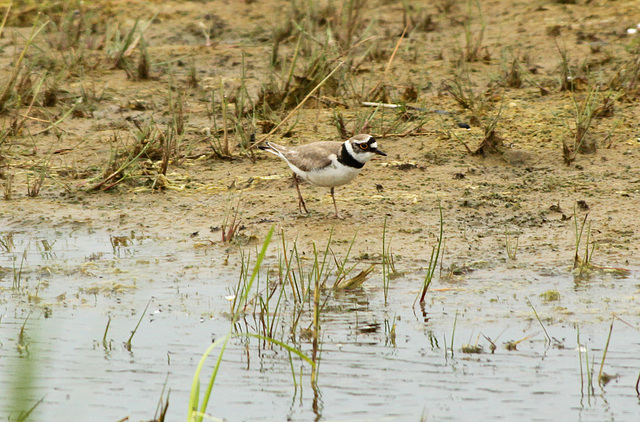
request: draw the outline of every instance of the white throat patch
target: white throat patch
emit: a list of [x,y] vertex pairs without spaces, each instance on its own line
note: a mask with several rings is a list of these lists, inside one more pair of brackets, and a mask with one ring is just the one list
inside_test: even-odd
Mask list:
[[346,148],[348,153],[357,161],[363,164],[367,163],[374,155],[372,152],[368,151],[354,150],[353,146],[351,142],[346,142]]

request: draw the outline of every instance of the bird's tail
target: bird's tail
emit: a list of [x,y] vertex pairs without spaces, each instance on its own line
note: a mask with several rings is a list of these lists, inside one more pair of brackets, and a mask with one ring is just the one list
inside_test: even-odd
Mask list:
[[284,157],[282,153],[269,142],[265,142],[265,144],[263,145],[259,145],[258,148],[273,154],[283,159],[284,159]]
[[269,142],[265,142],[265,144],[264,145],[260,145],[259,144],[258,149],[268,151],[272,152],[273,148]]

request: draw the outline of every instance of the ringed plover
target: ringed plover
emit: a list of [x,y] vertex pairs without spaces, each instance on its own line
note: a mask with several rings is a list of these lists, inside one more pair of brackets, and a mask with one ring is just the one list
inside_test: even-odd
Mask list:
[[329,187],[333,201],[336,217],[342,218],[339,214],[334,194],[334,188],[347,183],[354,179],[360,172],[365,164],[376,155],[386,156],[386,154],[377,148],[377,141],[373,136],[366,134],[359,134],[343,142],[333,141],[321,141],[295,147],[288,147],[268,142],[258,147],[279,157],[287,163],[293,172],[293,178],[298,194],[300,209],[308,213],[306,206],[298,185],[298,178],[317,186]]

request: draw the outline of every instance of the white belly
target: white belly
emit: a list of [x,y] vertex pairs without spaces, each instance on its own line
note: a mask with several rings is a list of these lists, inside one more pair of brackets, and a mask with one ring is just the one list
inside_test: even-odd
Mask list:
[[325,187],[332,187],[346,184],[352,180],[360,173],[361,169],[345,166],[333,163],[331,165],[323,169],[314,171],[309,173],[304,173],[294,170],[303,180],[315,185]]

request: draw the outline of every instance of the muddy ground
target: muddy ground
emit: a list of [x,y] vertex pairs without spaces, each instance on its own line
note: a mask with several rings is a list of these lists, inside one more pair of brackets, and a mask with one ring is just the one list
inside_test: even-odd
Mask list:
[[[0,218],[5,229],[22,231],[37,227],[73,227],[79,225],[121,233],[144,231],[180,240],[179,245],[201,244],[233,255],[239,246],[258,243],[273,224],[291,239],[324,242],[335,227],[336,248],[345,247],[358,229],[353,256],[380,252],[385,218],[399,270],[424,268],[439,232],[439,202],[443,209],[445,246],[443,265],[459,276],[479,265],[504,268],[516,266],[570,270],[575,252],[574,210],[581,223],[588,212],[596,264],[630,268],[638,264],[640,209],[639,35],[630,30],[640,23],[637,1],[483,1],[478,4],[452,0],[406,2],[385,0],[354,1],[351,15],[336,2],[334,9],[303,1],[249,0],[245,1],[110,1],[102,9],[91,5],[14,2],[0,41],[0,88],[5,87],[19,62],[20,73],[1,118],[0,173],[4,196],[0,203]],[[389,156],[370,162],[354,182],[335,191],[344,220],[335,219],[328,189],[303,185],[310,215],[301,215],[286,165],[272,156],[247,148],[251,132],[260,140],[294,108],[264,110],[259,99],[275,84],[282,88],[300,39],[297,25],[305,30],[292,80],[295,87],[303,85],[308,65],[322,50],[331,71],[342,59],[346,62],[338,80],[325,85],[268,140],[284,144],[343,139],[345,134],[363,131],[375,135]],[[564,159],[562,143],[575,139],[577,110],[591,98],[596,114],[575,159]],[[161,176],[162,142],[178,124],[182,124],[165,176]],[[145,35],[125,54],[126,64],[118,64],[116,35],[141,34]],[[365,101],[401,104],[415,108],[379,110],[368,126],[357,123],[375,108],[360,106]],[[18,60],[39,10],[43,12],[35,27],[49,17],[53,21],[36,36],[23,61]],[[235,241],[223,243],[221,226],[236,210],[239,226]],[[122,163],[149,142],[157,143],[124,171],[111,178]],[[482,154],[475,154],[493,121],[497,141]],[[255,111],[232,119],[244,95]],[[451,87],[460,86],[471,103],[464,108]],[[334,117],[342,113],[345,132],[337,131]],[[279,41],[275,67],[270,65],[276,37]],[[141,63],[145,48],[148,52],[148,73]],[[80,43],[68,41],[74,30]],[[517,259],[508,258],[507,242]],[[224,128],[230,146],[224,151]]]
[[[22,0],[0,10],[0,112],[0,379],[0,413],[36,407],[35,419],[82,419],[83,413],[115,420],[148,420],[166,388],[172,392],[168,420],[184,417],[192,392],[191,381],[204,348],[229,333],[229,313],[243,316],[246,332],[270,332],[317,360],[317,343],[309,340],[309,332],[322,335],[319,389],[309,387],[302,367],[300,389],[290,387],[293,364],[280,349],[239,338],[226,350],[212,415],[233,419],[264,419],[269,408],[272,420],[456,420],[510,418],[524,414],[526,419],[635,420],[637,412],[637,342],[640,194],[640,11],[637,0],[478,1],[304,0],[141,1],[61,2]],[[387,155],[369,162],[356,180],[335,190],[343,219],[335,219],[329,189],[302,185],[310,214],[301,214],[286,164],[252,146],[267,140],[287,145],[342,139],[361,132],[373,134]],[[279,295],[270,294],[285,256],[297,258],[291,273],[300,285],[313,278],[313,241],[322,259],[331,235],[329,272],[350,251],[349,268],[373,270],[360,290],[322,292],[323,304],[293,300],[283,282]],[[237,292],[249,277],[239,276],[273,226],[277,233],[266,255],[254,298],[241,307]],[[414,302],[440,234],[441,212],[443,252],[423,309]],[[394,258],[396,274],[383,275],[383,251]],[[594,373],[598,366],[614,379],[606,388]],[[264,297],[283,304],[256,312]],[[612,312],[622,320],[613,331]]]

